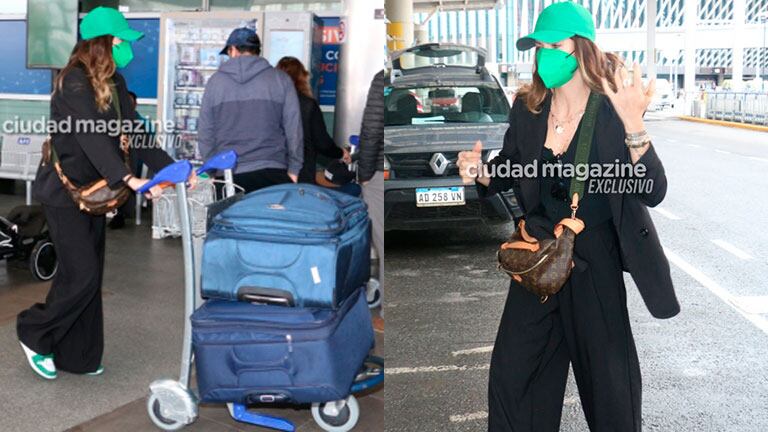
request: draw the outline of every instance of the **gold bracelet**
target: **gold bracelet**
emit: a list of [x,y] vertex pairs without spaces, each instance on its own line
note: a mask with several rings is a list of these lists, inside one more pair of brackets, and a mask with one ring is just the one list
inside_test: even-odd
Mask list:
[[626,144],[627,147],[631,149],[638,149],[650,144],[652,142],[649,140],[645,140],[643,141],[638,143]]
[[630,147],[640,145],[645,142],[650,141],[650,136],[646,133],[643,134],[638,136],[629,136],[628,134],[626,138],[625,136],[625,144]]

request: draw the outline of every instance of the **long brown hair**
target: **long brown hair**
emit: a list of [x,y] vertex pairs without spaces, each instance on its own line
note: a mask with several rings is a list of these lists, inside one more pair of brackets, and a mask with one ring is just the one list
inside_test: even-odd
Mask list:
[[116,66],[112,57],[112,50],[113,36],[108,35],[86,40],[80,40],[75,46],[66,66],[58,75],[56,79],[54,93],[62,89],[65,76],[78,65],[82,64],[96,96],[95,102],[99,111],[104,112],[108,110],[112,95],[110,87],[110,80],[115,73]]
[[[612,53],[602,52],[594,42],[579,36],[572,36],[575,43],[574,55],[578,61],[578,68],[579,72],[590,89],[598,93],[605,94],[602,83],[601,78],[606,78],[612,90],[616,91],[612,78],[617,68],[624,65],[618,56]],[[517,93],[517,97],[522,97],[529,111],[537,114],[541,112],[541,106],[549,91],[545,86],[540,77],[536,72],[536,65],[534,61],[533,81],[521,87]]]
[[277,65],[277,68],[287,73],[291,78],[298,92],[310,98],[314,98],[309,82],[309,73],[300,60],[294,57],[287,56],[280,59]]

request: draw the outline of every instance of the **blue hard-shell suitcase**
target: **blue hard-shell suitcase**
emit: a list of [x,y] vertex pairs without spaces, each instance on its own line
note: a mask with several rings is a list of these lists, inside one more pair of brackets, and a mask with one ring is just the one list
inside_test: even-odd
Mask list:
[[309,184],[283,184],[252,192],[216,216],[205,240],[202,268],[202,288],[204,297],[270,303],[274,302],[301,307],[338,307],[340,303],[370,279],[370,224],[365,204],[361,199],[336,191]]
[[192,315],[193,345],[200,397],[203,402],[233,402],[247,404],[263,402],[309,403],[341,400],[348,396],[355,377],[374,343],[374,335],[364,290],[358,289],[335,310],[319,308],[296,308],[220,300],[209,300]]

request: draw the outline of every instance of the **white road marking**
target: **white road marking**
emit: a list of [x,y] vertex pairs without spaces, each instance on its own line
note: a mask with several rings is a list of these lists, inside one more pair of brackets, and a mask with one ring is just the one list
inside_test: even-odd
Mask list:
[[768,158],[765,158],[753,156],[749,156],[746,158],[763,162],[768,162]]
[[487,346],[470,349],[461,350],[452,352],[452,355],[455,357],[461,355],[467,355],[474,354],[487,353],[492,352],[492,351],[494,347],[492,344],[491,346]]
[[458,423],[486,419],[488,416],[488,412],[483,411],[473,413],[461,415],[452,415],[449,417],[451,422]]
[[397,375],[408,374],[427,373],[450,372],[485,370],[489,369],[489,364],[480,364],[482,365],[466,366],[447,365],[435,366],[416,367],[408,368],[410,367],[388,368],[386,371],[386,375]]
[[759,315],[755,314],[749,313],[740,308],[735,297],[713,280],[666,247],[664,247],[664,251],[669,261],[685,272],[720,299],[735,310],[768,336],[768,321]]
[[668,138],[667,141],[669,141],[671,143],[677,143],[678,141],[678,140],[670,138]]
[[701,148],[701,145],[693,144],[686,144],[690,147],[699,148]]
[[735,302],[739,308],[749,313],[754,314],[768,314],[768,296],[744,296],[742,297],[738,297],[734,299]]
[[718,246],[730,253],[741,259],[746,260],[750,260],[754,258],[751,255],[741,250],[735,246],[723,240],[719,239],[712,239],[711,241]]
[[660,207],[652,207],[652,211],[653,210],[659,214],[671,220],[679,220],[682,218],[665,209]]
[[726,151],[725,150],[715,149],[714,151],[718,153],[725,154],[732,154],[732,152]]

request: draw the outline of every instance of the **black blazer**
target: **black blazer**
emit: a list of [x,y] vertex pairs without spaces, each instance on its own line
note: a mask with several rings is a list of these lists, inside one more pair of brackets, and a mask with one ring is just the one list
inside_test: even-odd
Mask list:
[[339,159],[344,155],[342,151],[328,134],[321,110],[317,102],[311,98],[299,93],[299,101],[304,135],[304,162],[299,174],[299,182],[315,184],[316,164],[317,154],[319,153],[330,158]]
[[[117,136],[113,137],[105,133],[74,133],[77,120],[116,120],[118,116],[111,104],[106,112],[98,112],[95,101],[95,93],[82,66],[71,70],[64,78],[62,89],[54,93],[51,98],[51,120],[58,122],[71,118],[72,133],[54,133],[52,143],[61,162],[62,169],[67,177],[78,187],[106,177],[112,188],[123,185],[122,178],[131,172],[125,165]],[[58,207],[71,207],[76,205],[66,191],[51,164],[39,167],[33,187],[33,197],[42,204]],[[150,148],[146,145],[131,149],[131,158],[138,157],[156,172],[174,161],[160,148]],[[133,107],[124,78],[117,72],[113,78],[117,87],[123,119],[139,119]]]
[[[662,163],[652,145],[638,162],[646,165],[646,178],[652,178],[654,182],[652,190],[648,193],[608,194],[614,224],[618,234],[625,271],[629,271],[638,288],[649,311],[655,318],[667,318],[675,316],[680,310],[671,279],[669,264],[661,245],[647,207],[652,207],[663,201],[667,188],[667,181]],[[527,108],[521,97],[516,98],[510,113],[510,126],[506,132],[502,151],[489,164],[513,163],[525,165],[539,159],[546,139],[547,123],[551,101],[551,92],[544,101],[539,114],[533,114]],[[622,163],[631,162],[629,152],[624,143],[625,133],[624,126],[607,97],[603,96],[598,112],[592,146],[597,146],[598,156],[601,163],[614,163],[616,158]],[[481,196],[488,196],[498,192],[513,189],[524,213],[537,207],[539,203],[539,181],[535,178],[500,178],[492,178],[488,187],[478,184],[478,190]]]

